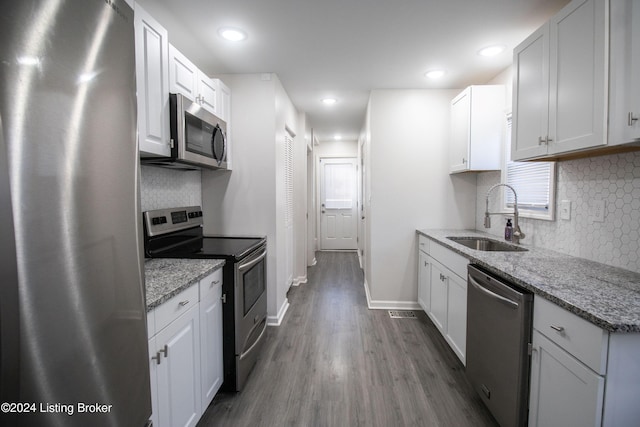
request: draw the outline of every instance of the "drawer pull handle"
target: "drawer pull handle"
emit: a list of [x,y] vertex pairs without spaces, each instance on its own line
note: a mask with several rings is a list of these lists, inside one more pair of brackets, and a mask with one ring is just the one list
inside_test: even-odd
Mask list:
[[161,364],[161,359],[160,352],[158,352],[157,351],[156,356],[151,357],[152,360],[156,360],[157,365]]
[[[157,354],[159,358],[160,354],[160,353],[164,353],[164,357],[167,358],[168,356],[168,345],[165,344],[163,349],[160,349]],[[158,364],[160,363],[158,359]]]
[[561,326],[550,325],[550,328],[562,334],[565,330],[565,328]]
[[219,280],[215,280],[214,282],[213,280],[210,286],[210,287],[214,287],[212,286],[219,284],[220,282]]
[[182,307],[187,306],[185,305],[189,304],[190,301],[188,300],[183,301],[179,302],[179,306]]

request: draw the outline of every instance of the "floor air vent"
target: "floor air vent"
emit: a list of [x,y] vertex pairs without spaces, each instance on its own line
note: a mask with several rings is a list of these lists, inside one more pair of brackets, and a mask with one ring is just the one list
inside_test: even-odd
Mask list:
[[414,318],[415,320],[416,316],[413,311],[405,311],[389,310],[388,312],[390,317],[395,319],[406,318]]

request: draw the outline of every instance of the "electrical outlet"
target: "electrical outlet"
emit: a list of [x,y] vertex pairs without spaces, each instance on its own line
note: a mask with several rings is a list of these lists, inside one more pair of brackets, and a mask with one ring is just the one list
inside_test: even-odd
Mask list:
[[592,203],[592,222],[604,222],[605,214],[605,201],[603,200],[593,200]]
[[560,218],[564,220],[570,220],[571,218],[571,201],[569,200],[562,200],[560,204]]

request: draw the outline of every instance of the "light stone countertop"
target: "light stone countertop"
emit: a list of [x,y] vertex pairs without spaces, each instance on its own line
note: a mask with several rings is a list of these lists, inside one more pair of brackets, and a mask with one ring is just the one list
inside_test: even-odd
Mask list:
[[161,304],[215,271],[223,267],[226,261],[215,259],[146,259],[144,264],[147,308],[147,313]]
[[473,250],[446,238],[450,236],[476,236],[501,241],[500,237],[476,231],[464,230],[428,229],[417,232],[469,259],[471,263],[479,265],[498,276],[526,289],[558,305],[608,331],[616,333],[633,332],[640,332],[640,273],[619,268],[545,249],[530,246],[523,242],[520,246],[529,249],[525,252],[494,252]]

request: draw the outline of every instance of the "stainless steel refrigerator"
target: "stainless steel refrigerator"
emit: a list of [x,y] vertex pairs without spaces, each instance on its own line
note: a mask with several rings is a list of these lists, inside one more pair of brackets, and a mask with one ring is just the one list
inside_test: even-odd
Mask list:
[[0,387],[2,407],[0,426],[145,426],[151,414],[144,291],[143,286],[139,197],[139,168],[136,132],[136,101],[133,10],[124,0],[22,0],[3,3],[0,24]]

